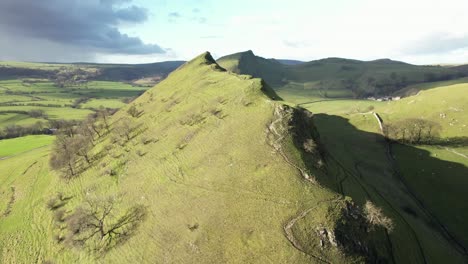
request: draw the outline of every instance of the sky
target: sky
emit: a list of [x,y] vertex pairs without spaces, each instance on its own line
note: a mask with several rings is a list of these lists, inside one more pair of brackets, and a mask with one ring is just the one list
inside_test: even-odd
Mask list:
[[462,0],[250,0],[70,0],[0,0],[0,60],[64,62],[143,63],[172,60],[188,60],[205,51],[210,51],[215,58],[241,51],[252,50],[257,55],[268,58],[291,59],[306,61],[330,57],[339,57],[363,60],[390,58],[416,64],[453,64],[468,63],[468,0]]

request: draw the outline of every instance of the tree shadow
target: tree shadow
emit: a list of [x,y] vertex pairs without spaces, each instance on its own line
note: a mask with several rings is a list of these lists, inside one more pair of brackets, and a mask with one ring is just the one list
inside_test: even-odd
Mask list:
[[[318,171],[312,155],[303,151],[302,156],[310,171],[315,172],[316,180],[323,186],[343,195],[352,197],[354,202],[362,207],[366,201],[371,201],[383,209],[384,213],[395,220],[397,231],[388,239],[391,246],[392,236],[398,237],[394,241],[400,240],[403,233],[407,233],[408,239],[412,240],[420,249],[420,260],[424,262],[428,254],[423,238],[427,239],[429,232],[432,237],[431,244],[441,240],[441,248],[450,250],[466,260],[468,244],[468,224],[463,220],[468,218],[468,207],[464,199],[468,180],[468,167],[462,164],[435,158],[429,151],[410,145],[403,145],[389,142],[380,134],[360,130],[351,124],[348,119],[338,116],[322,114],[313,115],[313,122],[308,129],[320,148],[320,152],[326,164],[324,169]],[[466,138],[460,138],[457,145],[466,144]],[[295,140],[296,146],[301,149],[298,143],[302,140]],[[297,139],[301,134],[295,133]],[[393,250],[403,250],[399,248]]]

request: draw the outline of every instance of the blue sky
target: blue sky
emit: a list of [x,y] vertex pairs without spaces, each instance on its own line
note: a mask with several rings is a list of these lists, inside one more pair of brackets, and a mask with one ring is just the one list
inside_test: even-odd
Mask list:
[[[380,0],[330,0],[326,1],[310,0],[267,1],[263,0],[250,1],[244,0],[231,1],[193,0],[170,1],[154,0],[43,0],[45,7],[37,6],[34,10],[44,10],[40,17],[59,17],[46,25],[63,23],[63,27],[41,29],[33,19],[29,25],[18,19],[15,25],[14,18],[0,19],[0,34],[12,36],[8,39],[0,39],[0,49],[7,51],[0,55],[0,59],[43,60],[47,57],[59,61],[90,61],[136,63],[178,59],[187,60],[207,50],[216,57],[250,49],[260,56],[304,60],[310,60],[328,57],[342,57],[366,60],[389,58],[420,64],[447,63],[468,63],[468,17],[465,13],[468,8],[468,0],[411,0],[384,1]],[[26,9],[33,0],[1,0],[0,9],[23,10],[17,7],[21,2]],[[19,17],[34,17],[35,12],[25,14],[17,13]],[[79,32],[72,37],[69,32]],[[35,31],[27,30],[33,26]],[[70,10],[70,4],[76,8]]]

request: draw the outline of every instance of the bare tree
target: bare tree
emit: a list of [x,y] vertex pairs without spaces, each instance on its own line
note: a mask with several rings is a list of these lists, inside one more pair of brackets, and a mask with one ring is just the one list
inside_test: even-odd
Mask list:
[[375,205],[370,201],[367,201],[364,207],[364,211],[366,219],[367,219],[368,223],[374,226],[381,226],[388,230],[389,232],[393,230],[394,226],[392,219],[384,215],[381,209]]
[[139,111],[135,105],[132,105],[127,111],[127,113],[131,116],[135,118],[140,116],[141,112],[142,111]]
[[125,210],[121,210],[120,199],[115,197],[110,197],[102,199],[95,198],[93,199],[87,199],[84,204],[75,209],[73,213],[66,217],[67,235],[66,233],[65,241],[68,245],[82,247],[95,252],[104,252],[129,238],[134,232],[140,223],[144,220],[146,213],[145,207],[141,205],[136,205],[129,207]]
[[117,136],[125,138],[127,142],[131,140],[134,128],[133,129],[132,122],[127,118],[123,118],[119,120],[114,127],[114,132]]
[[97,111],[97,120],[103,122],[104,126],[108,132],[110,131],[110,127],[109,118],[111,114],[110,110],[102,107]]
[[72,137],[65,134],[59,134],[56,139],[53,147],[52,152],[50,159],[50,164],[52,168],[56,170],[60,170],[64,172],[63,176],[66,178],[70,178],[76,176],[77,172],[77,163],[78,155],[76,155],[76,151],[77,145]]

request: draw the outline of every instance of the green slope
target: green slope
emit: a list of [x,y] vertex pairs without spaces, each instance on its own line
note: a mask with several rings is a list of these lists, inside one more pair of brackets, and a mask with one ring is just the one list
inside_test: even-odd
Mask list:
[[252,51],[247,51],[226,56],[219,59],[219,64],[229,70],[238,73],[247,74],[264,79],[269,84],[284,98],[296,97],[315,98],[341,98],[375,96],[389,95],[409,85],[417,83],[454,79],[467,74],[457,69],[434,66],[418,66],[386,59],[371,61],[363,61],[335,58],[330,58],[293,65],[285,65],[273,59],[265,59],[254,55]]
[[[457,263],[466,263],[468,226],[465,221],[468,210],[464,197],[468,180],[468,154],[466,109],[468,109],[468,86],[463,79],[457,81],[425,84],[416,86],[420,92],[415,96],[411,96],[397,101],[381,102],[366,100],[324,100],[302,105],[311,111],[317,113],[316,124],[329,157],[339,163],[335,180],[329,183],[339,191],[358,199],[356,195],[350,194],[377,196],[386,201],[383,205],[389,213],[394,212],[403,223],[398,226],[407,228],[406,233],[414,233],[422,247],[422,256],[429,262],[443,262],[452,256],[465,255],[465,259],[455,259],[448,262]],[[398,122],[410,118],[420,118],[439,123],[441,127],[441,140],[429,145],[405,145],[392,143],[390,149],[380,132],[378,123],[372,113],[377,111],[385,124]],[[367,194],[362,194],[362,188],[367,189]],[[399,193],[402,188],[405,194]]]
[[[36,150],[0,162],[0,192],[3,197],[1,206],[6,210],[0,219],[0,261],[10,263],[25,263],[51,261],[58,263],[127,263],[131,262],[150,263],[300,263],[390,261],[391,257],[382,227],[370,228],[352,201],[320,185],[315,180],[326,173],[318,149],[314,148],[314,129],[308,113],[302,110],[291,108],[271,99],[275,94],[262,84],[262,80],[226,72],[206,53],[187,63],[154,88],[148,91],[132,103],[142,114],[138,117],[129,117],[126,106],[111,118],[111,132],[99,139],[91,152],[93,163],[71,180],[59,180],[60,172],[48,172],[46,150]],[[62,235],[67,234],[67,224],[54,220],[54,212],[46,208],[46,202],[62,192],[65,219],[70,218],[90,199],[119,195],[122,202],[113,208],[119,211],[137,204],[146,208],[146,219],[141,222],[133,235],[103,254],[88,251],[94,244],[74,248],[61,241]],[[124,121],[133,129],[128,141],[119,133],[119,128]]]

